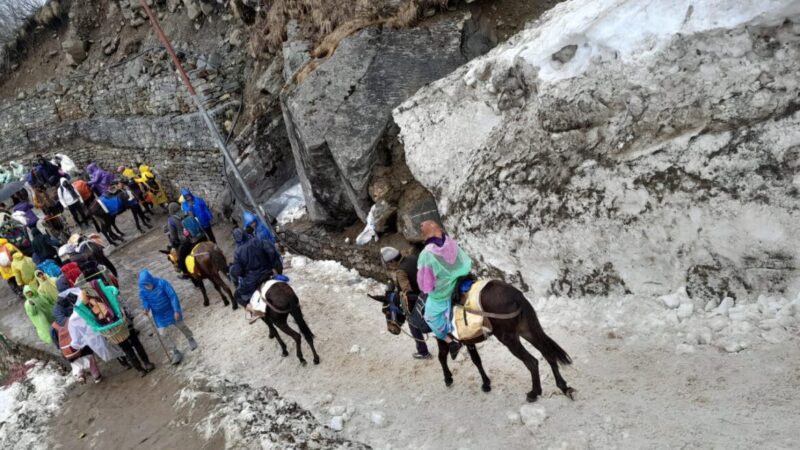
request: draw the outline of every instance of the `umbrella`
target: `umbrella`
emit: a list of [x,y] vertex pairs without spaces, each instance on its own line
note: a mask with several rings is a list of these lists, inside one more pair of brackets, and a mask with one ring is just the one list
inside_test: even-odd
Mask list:
[[23,189],[25,185],[22,181],[13,181],[3,186],[0,190],[0,202],[3,202],[9,199],[13,195]]

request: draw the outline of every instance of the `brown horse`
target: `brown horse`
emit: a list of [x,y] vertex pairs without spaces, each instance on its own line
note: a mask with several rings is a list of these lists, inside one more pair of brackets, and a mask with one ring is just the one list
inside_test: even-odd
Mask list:
[[[542,393],[537,359],[527,351],[520,340],[520,336],[531,343],[547,361],[553,372],[557,386],[569,399],[574,399],[574,389],[568,386],[560,373],[558,364],[572,364],[571,358],[556,342],[546,335],[540,324],[533,308],[521,291],[506,283],[494,280],[487,283],[481,292],[480,299],[483,310],[482,314],[491,324],[492,334],[511,351],[513,355],[522,361],[530,372],[532,380],[532,390],[527,393],[527,401],[534,402]],[[370,297],[382,303],[389,333],[398,335],[408,313],[402,306],[395,291],[387,291],[387,295],[370,295]],[[482,391],[491,392],[491,382],[484,370],[475,344],[484,341],[487,337],[481,336],[475,339],[461,341],[466,347],[473,362],[477,367],[482,379]],[[439,352],[438,357],[442,367],[446,386],[451,386],[453,382],[452,374],[448,367],[447,360],[449,349],[445,341],[437,339]],[[414,307],[410,305],[408,310],[413,311]]]
[[[232,304],[232,309],[236,310],[238,305],[231,290],[220,275],[220,273],[225,274],[228,266],[226,258],[219,247],[212,242],[202,242],[193,249],[191,254],[195,259],[195,269],[194,273],[190,275],[190,280],[202,293],[204,300],[203,306],[210,306],[209,298],[203,280],[207,279],[211,281],[214,287],[222,299],[225,306]],[[169,250],[160,250],[160,252],[166,254],[177,270],[178,266],[178,257],[176,248]]]
[[[281,348],[282,356],[287,357],[288,353],[286,345],[276,331],[275,326],[295,341],[296,347],[296,354],[301,364],[306,366],[307,362],[303,356],[301,348],[301,335],[304,337],[312,351],[314,364],[320,364],[320,358],[314,346],[314,335],[305,320],[300,305],[299,298],[288,283],[279,282],[271,285],[265,283],[257,290],[266,306],[266,311],[263,316],[257,314],[266,324],[269,328],[269,337],[277,340]],[[300,333],[291,328],[286,321],[290,314],[299,328]]]

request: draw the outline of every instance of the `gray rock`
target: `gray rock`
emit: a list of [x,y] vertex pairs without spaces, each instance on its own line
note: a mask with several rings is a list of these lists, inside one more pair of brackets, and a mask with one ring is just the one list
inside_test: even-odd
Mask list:
[[256,87],[263,93],[266,93],[275,96],[279,94],[284,84],[283,69],[283,60],[279,57],[275,57],[259,77],[256,83]]
[[434,220],[441,223],[441,219],[438,212],[436,201],[430,192],[422,186],[416,183],[412,183],[404,192],[399,202],[398,211],[398,229],[409,242],[422,242],[423,238],[420,232],[420,227],[421,223],[427,220]]
[[571,44],[572,45],[567,45],[563,47],[552,55],[553,60],[561,62],[562,64],[570,61],[574,56],[577,51],[577,45]]
[[311,49],[311,43],[303,38],[299,26],[295,20],[291,20],[287,25],[287,39],[282,48],[283,60],[283,72],[284,80],[288,82],[291,81],[295,73],[307,64],[311,59],[310,53]]
[[77,38],[71,38],[62,42],[61,46],[66,55],[67,63],[74,66],[79,64],[84,61],[87,57],[86,49],[88,44],[84,41]]
[[[468,60],[461,51],[461,33],[455,21],[441,21],[429,26],[402,30],[366,29],[343,40],[333,54],[303,80],[286,90],[281,99],[299,175],[306,195],[308,212],[312,220],[342,225],[348,224],[357,217],[364,221],[370,207],[368,185],[372,168],[387,161],[388,153],[379,144],[391,120],[391,110],[424,85],[447,74]],[[295,70],[295,65],[284,47],[285,73]]]
[[198,0],[183,0],[184,5],[188,16],[190,20],[194,20],[198,18],[202,13],[202,11]]

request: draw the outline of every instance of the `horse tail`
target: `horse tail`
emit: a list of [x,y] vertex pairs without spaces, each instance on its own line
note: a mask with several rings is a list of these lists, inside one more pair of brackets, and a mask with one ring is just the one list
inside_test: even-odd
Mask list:
[[533,307],[525,296],[518,290],[517,303],[521,307],[523,318],[527,321],[530,332],[532,336],[531,342],[543,355],[547,359],[552,357],[562,364],[567,365],[572,364],[572,360],[566,351],[544,332]]
[[305,320],[300,306],[299,299],[293,289],[290,289],[291,293],[290,308],[290,315],[292,316],[299,328],[301,333],[305,336],[308,341],[312,340],[315,336]]

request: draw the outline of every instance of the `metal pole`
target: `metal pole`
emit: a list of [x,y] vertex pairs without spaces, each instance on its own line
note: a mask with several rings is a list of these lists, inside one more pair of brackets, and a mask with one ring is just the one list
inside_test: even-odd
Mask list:
[[245,193],[249,202],[253,205],[256,214],[259,218],[267,227],[277,240],[278,237],[261,205],[255,201],[250,190],[244,181],[240,172],[216,126],[204,107],[183,67],[176,54],[169,40],[163,31],[155,15],[148,5],[146,0],[139,0],[151,22],[159,39],[160,39],[171,58],[179,73],[183,83],[187,88],[205,123],[225,159],[232,169],[236,179]]

